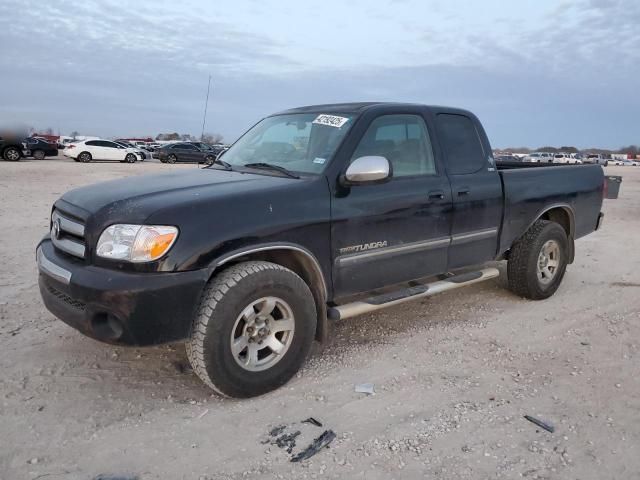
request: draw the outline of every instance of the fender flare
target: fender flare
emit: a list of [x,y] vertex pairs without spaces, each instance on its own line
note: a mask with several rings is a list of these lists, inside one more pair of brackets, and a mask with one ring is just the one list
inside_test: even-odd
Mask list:
[[[303,279],[306,283],[311,283],[310,288],[316,302],[317,321],[316,334],[316,339],[321,342],[327,341],[329,328],[327,312],[328,290],[328,285],[323,271],[318,260],[312,252],[302,246],[286,242],[266,243],[268,244],[249,245],[226,253],[216,259],[210,264],[209,271],[209,277],[215,274],[218,269],[226,264],[244,256],[265,252],[282,251],[290,251],[302,255],[304,259],[308,262],[307,264],[313,271],[311,277],[320,280],[317,282],[310,281]],[[315,292],[314,283],[318,283],[317,294]]]

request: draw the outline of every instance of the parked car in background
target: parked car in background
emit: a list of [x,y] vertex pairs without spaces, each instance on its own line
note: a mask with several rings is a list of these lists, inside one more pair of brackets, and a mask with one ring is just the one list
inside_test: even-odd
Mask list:
[[553,163],[564,164],[582,164],[582,160],[572,157],[572,154],[566,153],[561,152],[554,155],[553,162]]
[[621,159],[622,165],[623,166],[639,166],[640,164],[640,162],[635,160],[627,159],[623,159],[622,161]]
[[624,165],[623,161],[625,160],[612,158],[608,160],[608,165],[618,166],[622,166]]
[[125,140],[124,140],[116,139],[118,140],[114,140],[114,142],[124,146],[127,148],[133,148],[135,151],[136,155],[138,155],[140,161],[144,161],[148,158],[152,158],[152,157],[151,153],[139,148],[135,145],[132,143]]
[[123,163],[135,163],[138,158],[136,150],[109,140],[88,140],[78,142],[71,144],[64,150],[63,154],[68,157],[73,159],[78,162],[87,163],[93,161],[119,161]]
[[27,146],[21,139],[10,134],[9,135],[0,133],[0,157],[7,161],[18,161],[29,154]]
[[553,154],[546,152],[534,152],[525,157],[525,161],[533,163],[553,163]]
[[583,160],[584,163],[593,164],[599,164],[604,166],[608,166],[609,161],[604,155],[600,154],[588,154]]
[[206,144],[198,142],[180,142],[166,145],[158,150],[158,157],[160,161],[164,163],[191,162],[212,164],[219,153],[212,148],[212,147]]
[[56,156],[58,153],[58,147],[56,143],[50,142],[43,138],[35,137],[29,137],[24,141],[29,151],[29,156],[39,160],[43,159],[47,156]]

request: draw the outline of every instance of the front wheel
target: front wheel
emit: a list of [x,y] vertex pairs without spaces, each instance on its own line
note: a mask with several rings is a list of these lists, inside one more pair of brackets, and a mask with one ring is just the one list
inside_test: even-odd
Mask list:
[[125,158],[125,162],[130,163],[135,163],[137,159],[135,155],[136,154],[130,153],[128,154],[127,154]]
[[538,220],[512,248],[509,257],[507,269],[509,289],[518,295],[535,300],[545,299],[553,295],[558,288],[565,273],[569,256],[569,241],[563,227],[556,223],[544,220]]
[[186,344],[187,355],[195,372],[207,385],[223,396],[245,398],[263,394],[282,386],[299,370],[308,354],[315,335],[316,321],[316,311],[313,297],[306,283],[295,272],[276,264],[263,261],[252,261],[238,264],[228,268],[212,279],[206,289],[193,322],[191,335]]
[[177,161],[177,157],[173,154],[172,154],[167,157],[167,163],[173,164]]
[[215,159],[215,157],[210,155],[208,156],[206,156],[204,162],[207,165],[211,165],[214,163]]

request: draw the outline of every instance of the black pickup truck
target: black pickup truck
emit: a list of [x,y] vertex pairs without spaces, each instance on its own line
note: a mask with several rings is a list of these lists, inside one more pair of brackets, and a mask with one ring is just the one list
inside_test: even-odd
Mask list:
[[257,123],[208,168],[123,179],[80,188],[64,194],[53,206],[50,232],[37,247],[40,292],[48,309],[62,320],[93,339],[114,344],[140,346],[185,340],[188,357],[199,377],[221,395],[244,397],[262,394],[286,383],[302,365],[314,339],[321,341],[328,336],[330,320],[343,319],[498,276],[488,262],[507,259],[508,287],[519,296],[544,300],[555,292],[574,257],[574,240],[597,230],[602,222],[604,175],[600,165],[565,166],[507,163],[496,166],[484,128],[472,113],[460,109],[389,103],[354,103],[303,107],[272,115]]

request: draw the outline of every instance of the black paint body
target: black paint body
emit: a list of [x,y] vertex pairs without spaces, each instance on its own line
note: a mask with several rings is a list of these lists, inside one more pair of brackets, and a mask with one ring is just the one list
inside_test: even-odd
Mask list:
[[[295,246],[315,258],[323,274],[328,304],[343,297],[500,258],[547,209],[557,207],[573,215],[571,235],[576,239],[595,230],[602,205],[603,171],[599,165],[553,166],[530,164],[495,166],[486,134],[474,114],[458,109],[399,104],[344,104],[298,108],[284,113],[311,112],[354,115],[354,124],[321,175],[303,175],[297,180],[270,171],[236,172],[215,168],[199,169],[111,181],[70,191],[57,201],[55,207],[85,224],[86,259],[77,259],[55,249],[47,237],[40,243],[48,259],[73,273],[69,286],[41,273],[41,290],[47,307],[60,318],[91,337],[123,344],[144,345],[186,339],[197,304],[206,283],[219,267],[220,260],[245,250],[266,246]],[[428,128],[437,167],[437,175],[391,178],[387,183],[346,187],[342,179],[357,144],[370,123],[381,114],[420,114]],[[180,232],[176,243],[162,259],[151,263],[134,264],[97,258],[94,249],[99,236],[107,226],[119,223],[130,223],[177,226]],[[441,112],[469,116],[478,132],[488,168],[469,175],[448,174],[446,152],[439,140],[434,118]],[[90,327],[95,312],[112,313],[124,324],[125,332],[116,340],[102,337]],[[372,256],[340,253],[341,248],[385,241],[386,245]],[[49,287],[86,305],[83,313],[70,312],[67,304],[51,293]],[[397,250],[406,245],[418,245],[416,249]],[[432,197],[432,192],[442,192],[441,197]]]

